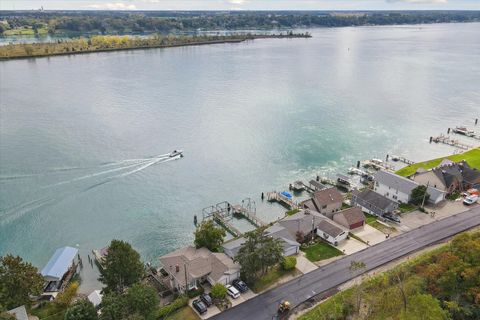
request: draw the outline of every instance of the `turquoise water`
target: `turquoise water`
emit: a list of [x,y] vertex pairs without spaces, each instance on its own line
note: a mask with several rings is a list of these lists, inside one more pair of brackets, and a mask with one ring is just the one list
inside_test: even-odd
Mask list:
[[[0,254],[15,253],[42,267],[56,248],[65,245],[77,246],[85,252],[105,245],[113,238],[128,239],[147,261],[155,262],[158,256],[193,241],[193,214],[201,215],[201,208],[226,200],[236,203],[249,196],[256,201],[258,215],[269,221],[281,216],[283,209],[260,202],[260,192],[284,190],[291,181],[335,173],[351,166],[358,160],[375,157],[382,158],[388,153],[403,155],[416,161],[454,152],[453,148],[427,144],[428,137],[445,132],[447,127],[463,124],[473,125],[473,119],[480,117],[480,29],[478,24],[345,28],[312,30],[313,39],[258,40],[235,44],[93,54],[0,62],[0,189]],[[183,159],[144,166],[156,159],[152,157],[178,148],[186,151]],[[237,222],[241,229],[249,229],[247,222]]]

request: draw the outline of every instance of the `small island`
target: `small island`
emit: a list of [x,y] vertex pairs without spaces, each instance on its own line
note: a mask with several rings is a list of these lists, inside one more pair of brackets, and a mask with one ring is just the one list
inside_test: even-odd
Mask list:
[[87,38],[83,37],[66,40],[59,40],[54,42],[23,44],[11,44],[0,47],[0,60],[42,57],[73,54],[127,50],[186,46],[231,43],[237,43],[249,40],[262,39],[308,38],[312,37],[308,32],[304,33],[295,33],[291,32],[275,34],[248,34],[185,36],[163,36],[157,34],[145,37],[131,36],[103,35],[94,36]]

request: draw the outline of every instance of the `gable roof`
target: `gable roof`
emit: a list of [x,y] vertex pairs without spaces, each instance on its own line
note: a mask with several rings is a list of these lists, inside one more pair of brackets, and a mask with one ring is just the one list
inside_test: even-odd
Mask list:
[[391,172],[381,170],[375,173],[374,177],[375,181],[380,184],[388,186],[398,191],[406,194],[410,194],[413,189],[420,185],[414,181]]
[[26,309],[24,305],[23,305],[21,306],[20,306],[11,310],[7,311],[8,314],[12,315],[18,320],[28,320],[28,315]]
[[348,224],[351,225],[361,222],[365,221],[365,217],[360,207],[355,206],[355,207],[350,208],[337,212],[334,216],[340,215],[344,217]]
[[341,193],[334,187],[326,189],[325,189],[314,192],[312,199],[317,209],[320,209],[322,206],[336,203],[343,202],[343,197]]
[[346,231],[337,224],[327,219],[324,219],[318,224],[317,229],[322,231],[335,238],[336,237],[342,233]]
[[379,194],[370,189],[366,189],[362,191],[354,190],[351,194],[367,203],[372,205],[386,212],[390,212],[396,209],[397,205],[395,202],[382,195]]
[[[239,270],[240,266],[234,262],[223,253],[213,253],[206,248],[201,248],[197,249],[192,246],[188,246],[165,255],[159,258],[166,271],[175,276],[176,280],[180,285],[185,286],[187,276],[187,281],[203,277],[208,275],[210,277],[215,281],[225,274],[231,274],[236,272]],[[178,272],[176,271],[178,266]]]
[[41,274],[44,278],[48,278],[54,280],[60,280],[63,276],[70,268],[75,258],[78,253],[78,249],[70,247],[64,247],[56,250],[55,252],[48,262],[46,266],[42,269]]
[[[315,226],[317,226],[319,222],[325,219],[322,214],[312,210],[306,209],[307,210],[302,210],[295,214],[284,218],[278,221],[280,225],[287,229],[292,238],[295,239],[298,231],[302,232],[303,234],[307,234],[311,232]],[[313,221],[313,228],[312,226],[312,219]]]

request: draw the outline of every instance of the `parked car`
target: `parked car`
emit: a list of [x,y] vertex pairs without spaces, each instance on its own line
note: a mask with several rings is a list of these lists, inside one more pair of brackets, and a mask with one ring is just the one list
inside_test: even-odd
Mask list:
[[237,279],[232,282],[232,284],[233,286],[242,293],[245,293],[249,289],[245,282],[239,279]]
[[390,214],[384,214],[383,217],[385,219],[393,222],[400,223],[401,223],[400,217],[399,219],[398,216]]
[[201,301],[208,307],[209,307],[213,304],[211,296],[207,293],[205,293],[200,296]]
[[477,195],[470,195],[472,196],[467,196],[463,201],[463,202],[465,205],[469,205],[473,204],[477,202],[479,198]]
[[240,296],[240,292],[234,287],[232,285],[228,285],[226,286],[227,290],[227,294],[234,299],[238,298]]
[[463,198],[464,197],[473,196],[480,196],[480,193],[478,189],[472,188],[462,193]]
[[207,312],[207,308],[206,305],[199,299],[197,299],[193,301],[192,304],[195,309],[199,314],[203,314]]

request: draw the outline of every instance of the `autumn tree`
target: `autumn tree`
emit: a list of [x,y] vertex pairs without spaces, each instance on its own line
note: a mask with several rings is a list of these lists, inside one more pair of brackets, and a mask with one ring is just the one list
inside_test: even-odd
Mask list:
[[95,308],[91,302],[85,299],[81,299],[76,302],[70,307],[66,311],[64,319],[67,320],[97,320],[98,318]]
[[30,296],[40,295],[43,285],[43,278],[38,272],[37,268],[31,264],[22,260],[19,256],[7,255],[0,258],[0,305],[1,305],[8,310],[23,305],[30,305]]
[[216,226],[212,220],[208,220],[202,222],[197,228],[194,234],[195,238],[194,243],[197,248],[205,247],[212,251],[217,251],[220,246],[222,245],[224,238],[226,234],[225,230],[221,228]]
[[101,273],[99,280],[106,285],[105,292],[114,291],[121,293],[128,287],[140,281],[144,275],[144,266],[140,259],[139,253],[133,249],[129,243],[119,240],[112,240],[108,250],[108,253],[105,259],[105,268],[100,271]]
[[129,288],[125,296],[125,303],[130,314],[137,314],[141,315],[146,318],[158,307],[159,301],[158,296],[155,289],[151,286],[138,284],[134,284],[131,288]]

